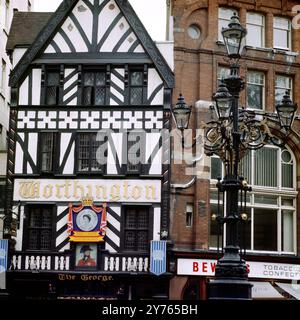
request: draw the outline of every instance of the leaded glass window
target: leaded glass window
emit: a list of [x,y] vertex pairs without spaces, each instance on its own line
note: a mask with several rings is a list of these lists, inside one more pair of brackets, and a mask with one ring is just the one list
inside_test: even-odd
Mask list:
[[52,172],[54,169],[55,154],[57,138],[57,133],[51,132],[40,133],[40,138],[41,158],[41,171],[44,172]]
[[42,250],[40,251],[47,250],[45,251],[51,250],[52,246],[53,232],[53,207],[49,206],[50,207],[33,206],[28,208],[28,231],[27,250]]
[[[97,133],[80,133],[78,137],[78,171],[87,173],[92,172],[104,173],[106,159],[102,159],[101,152],[97,152],[103,143],[107,143],[105,139],[101,140]],[[104,152],[103,157],[107,157],[107,152]]]
[[45,101],[46,105],[52,105],[50,106],[58,105],[59,101],[59,90],[60,78],[60,74],[58,70],[48,70],[46,74],[46,80]]
[[144,147],[146,142],[145,139],[145,135],[141,132],[129,132],[127,136],[127,173],[139,173],[142,162],[141,155],[145,153]]
[[96,106],[105,105],[106,99],[106,73],[104,72],[99,71],[93,72],[94,71],[90,71],[88,72],[84,72],[83,77],[83,105],[90,106],[94,105]]
[[148,251],[150,246],[149,237],[149,211],[147,208],[137,207],[129,207],[125,209],[125,215],[124,238],[124,249],[130,251]]
[[130,97],[130,104],[134,105],[138,105],[143,103],[143,72],[141,71],[136,71],[136,70],[130,72],[130,76],[129,83],[130,87],[129,91]]

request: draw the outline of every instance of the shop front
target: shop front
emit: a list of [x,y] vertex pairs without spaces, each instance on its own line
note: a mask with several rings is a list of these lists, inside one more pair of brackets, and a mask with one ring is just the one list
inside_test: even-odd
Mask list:
[[61,273],[34,273],[8,273],[8,283],[12,299],[43,300],[143,300],[168,299],[169,278],[166,274],[162,279],[151,275],[115,274],[109,273],[104,274],[79,272]]
[[[252,290],[252,299],[293,299],[300,300],[300,263],[295,260],[293,263],[281,263],[279,257],[269,257],[269,260],[263,261],[255,260],[252,257],[247,260],[249,282],[253,285]],[[170,289],[170,299],[195,300],[204,300],[208,299],[208,281],[214,277],[217,260],[212,254],[208,259],[203,255],[197,258],[180,256],[176,258],[176,276],[172,279]]]

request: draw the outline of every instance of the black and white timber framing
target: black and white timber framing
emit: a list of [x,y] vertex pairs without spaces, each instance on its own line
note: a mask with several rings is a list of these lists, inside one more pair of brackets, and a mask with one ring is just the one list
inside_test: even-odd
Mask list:
[[[76,190],[66,199],[56,192],[50,196],[41,190],[38,195],[33,191],[26,194],[19,193],[21,186],[27,183],[30,189],[37,185],[54,186],[78,183],[74,188],[89,183],[88,188],[105,185],[107,181],[113,181],[117,184],[131,183],[142,189],[147,182],[157,193],[152,198],[138,197],[129,200],[125,197],[119,199],[94,199],[100,206],[105,200],[108,204],[108,226],[104,245],[105,259],[99,271],[129,272],[131,264],[136,266],[135,271],[148,272],[149,256],[134,252],[129,256],[123,250],[124,206],[148,206],[150,214],[149,240],[160,240],[161,230],[169,230],[169,195],[170,173],[167,158],[169,145],[161,133],[162,129],[170,130],[170,107],[174,76],[167,60],[150,37],[129,3],[121,0],[64,0],[34,41],[22,56],[11,73],[10,82],[12,96],[9,143],[7,208],[14,210],[19,220],[15,250],[12,261],[12,270],[29,270],[33,260],[40,270],[71,270],[74,251],[67,234],[68,207],[70,203],[78,203],[81,196],[95,195],[87,193],[76,195]],[[26,251],[27,214],[28,206],[37,204],[41,206],[54,205],[54,242],[51,252],[42,252],[36,253]],[[92,173],[78,172],[78,134],[83,133],[92,133],[103,129],[110,130],[108,142],[108,162],[104,171]],[[125,148],[128,130],[143,130],[145,134],[145,162],[135,174],[128,174],[124,165],[124,160],[127,156]],[[88,105],[83,103],[84,95],[84,73],[88,70],[98,70],[105,74],[105,83],[103,87],[103,102],[98,105]],[[52,172],[43,173],[40,166],[41,156],[41,133],[51,132],[56,134],[55,165]],[[137,104],[130,104],[130,71],[139,70],[143,75],[141,101]],[[57,86],[57,104],[48,105],[46,101],[47,73],[52,70],[59,72],[59,82]]]

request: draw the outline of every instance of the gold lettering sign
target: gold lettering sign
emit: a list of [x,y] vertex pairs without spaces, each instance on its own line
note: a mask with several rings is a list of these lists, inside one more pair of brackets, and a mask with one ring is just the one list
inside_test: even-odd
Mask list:
[[105,282],[112,281],[114,280],[113,276],[107,275],[91,275],[83,274],[79,276],[70,274],[58,274],[58,277],[59,281],[74,281],[78,280],[85,281],[96,281]]
[[15,191],[14,200],[21,200],[25,199],[55,201],[81,201],[82,198],[92,198],[96,201],[111,202],[160,202],[161,193],[161,181],[141,180],[68,180],[49,180],[23,180],[15,179]]
[[31,198],[35,199],[40,197],[40,182],[28,181],[30,182],[26,182],[20,183],[20,186],[19,193],[21,197],[26,199]]

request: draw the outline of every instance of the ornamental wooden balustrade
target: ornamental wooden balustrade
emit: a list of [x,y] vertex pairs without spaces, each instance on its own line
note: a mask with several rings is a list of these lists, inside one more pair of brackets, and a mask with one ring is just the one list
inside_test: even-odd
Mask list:
[[[31,252],[21,251],[19,252],[15,252],[12,257],[9,269],[11,272],[16,271],[46,272],[53,271],[61,272],[66,271],[75,271],[74,263],[74,259],[70,252],[65,253],[53,252],[45,253],[47,252]],[[150,258],[149,254],[133,253],[125,253],[111,254],[102,252],[99,256],[97,271],[106,272],[131,273],[148,273],[150,265]]]

